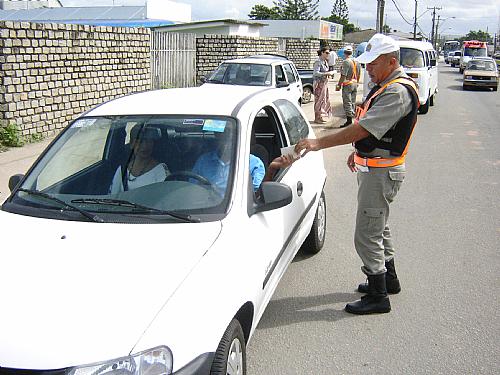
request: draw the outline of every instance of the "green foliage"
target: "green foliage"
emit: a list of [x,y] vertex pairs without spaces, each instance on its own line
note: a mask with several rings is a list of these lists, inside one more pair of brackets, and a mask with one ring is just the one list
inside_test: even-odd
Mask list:
[[[339,20],[346,21],[348,22],[349,18],[349,14],[348,7],[345,0],[335,0],[332,10],[331,15],[332,16]],[[341,22],[337,22],[335,23],[339,23]]]
[[318,8],[319,6],[319,0],[278,0],[274,2],[274,6],[278,9],[279,19],[290,20],[314,20],[319,18]]
[[334,23],[343,25],[343,33],[344,35],[348,33],[361,30],[353,24],[349,22],[349,14],[348,7],[345,0],[335,0],[330,17],[323,18],[321,19]]
[[18,127],[14,123],[10,123],[5,126],[0,126],[0,144],[4,146],[11,147],[19,147],[23,145],[25,141]]
[[485,41],[489,43],[493,43],[493,40],[490,34],[481,30],[475,31],[471,31],[465,36],[460,38],[459,41],[462,42],[465,40],[472,40]]
[[254,5],[251,11],[248,15],[250,19],[259,20],[264,20],[268,19],[272,20],[276,19],[280,19],[279,8],[275,6],[273,7],[268,7],[264,5],[256,4],[258,5]]

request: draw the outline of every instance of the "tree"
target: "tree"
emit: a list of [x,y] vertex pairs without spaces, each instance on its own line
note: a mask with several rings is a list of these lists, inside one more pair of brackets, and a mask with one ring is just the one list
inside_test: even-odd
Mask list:
[[490,34],[481,30],[475,31],[470,30],[466,36],[459,39],[461,42],[465,40],[472,40],[485,41],[489,43],[490,43],[494,42]]
[[345,34],[356,31],[361,30],[353,24],[349,22],[349,14],[348,7],[345,0],[335,0],[330,16],[322,19],[331,22],[343,25],[343,33]]
[[279,8],[275,6],[273,7],[268,7],[264,5],[257,4],[256,6],[255,4],[248,15],[250,19],[259,20],[265,20],[280,19],[279,10]]
[[319,17],[318,9],[319,5],[319,0],[278,0],[274,2],[274,6],[278,8],[280,19],[286,19],[291,20],[296,19],[311,20],[318,19]]

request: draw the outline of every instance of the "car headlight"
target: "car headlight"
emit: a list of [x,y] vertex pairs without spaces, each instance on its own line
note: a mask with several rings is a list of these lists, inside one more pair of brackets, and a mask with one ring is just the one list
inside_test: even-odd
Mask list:
[[467,75],[466,77],[465,75],[465,79],[472,79],[472,76]]
[[169,348],[165,346],[161,346],[128,356],[102,362],[74,367],[69,373],[69,375],[158,375],[171,375],[173,366],[173,357]]

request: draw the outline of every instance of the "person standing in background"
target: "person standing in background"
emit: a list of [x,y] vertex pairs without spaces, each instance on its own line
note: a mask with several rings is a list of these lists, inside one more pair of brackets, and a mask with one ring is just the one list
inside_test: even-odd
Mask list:
[[332,117],[332,108],[329,99],[328,78],[333,76],[333,73],[329,69],[328,59],[330,54],[329,48],[323,47],[318,52],[318,58],[315,62],[313,68],[313,91],[315,99],[314,108],[315,117],[314,122],[321,124],[327,122],[322,116]]
[[357,90],[360,74],[360,65],[352,58],[353,50],[352,46],[345,46],[344,51],[345,59],[342,64],[341,69],[341,75],[335,90],[339,91],[342,88],[343,107],[346,115],[346,122],[339,127],[345,127],[351,124],[355,114],[355,110]]

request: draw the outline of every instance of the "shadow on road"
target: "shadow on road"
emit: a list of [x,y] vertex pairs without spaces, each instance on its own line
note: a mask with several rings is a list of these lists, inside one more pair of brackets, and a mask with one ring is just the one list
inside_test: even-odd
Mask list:
[[[334,322],[346,318],[351,318],[355,316],[345,312],[343,304],[347,302],[351,302],[360,298],[360,294],[356,293],[330,293],[325,295],[310,296],[304,297],[293,297],[271,300],[265,311],[258,325],[257,329],[267,329],[287,325],[312,321],[323,321]],[[342,303],[341,310],[330,307],[329,305]],[[321,306],[326,306],[321,309],[316,309]]]
[[459,91],[463,91],[462,85],[450,85],[452,86],[447,86],[447,88],[452,90]]

